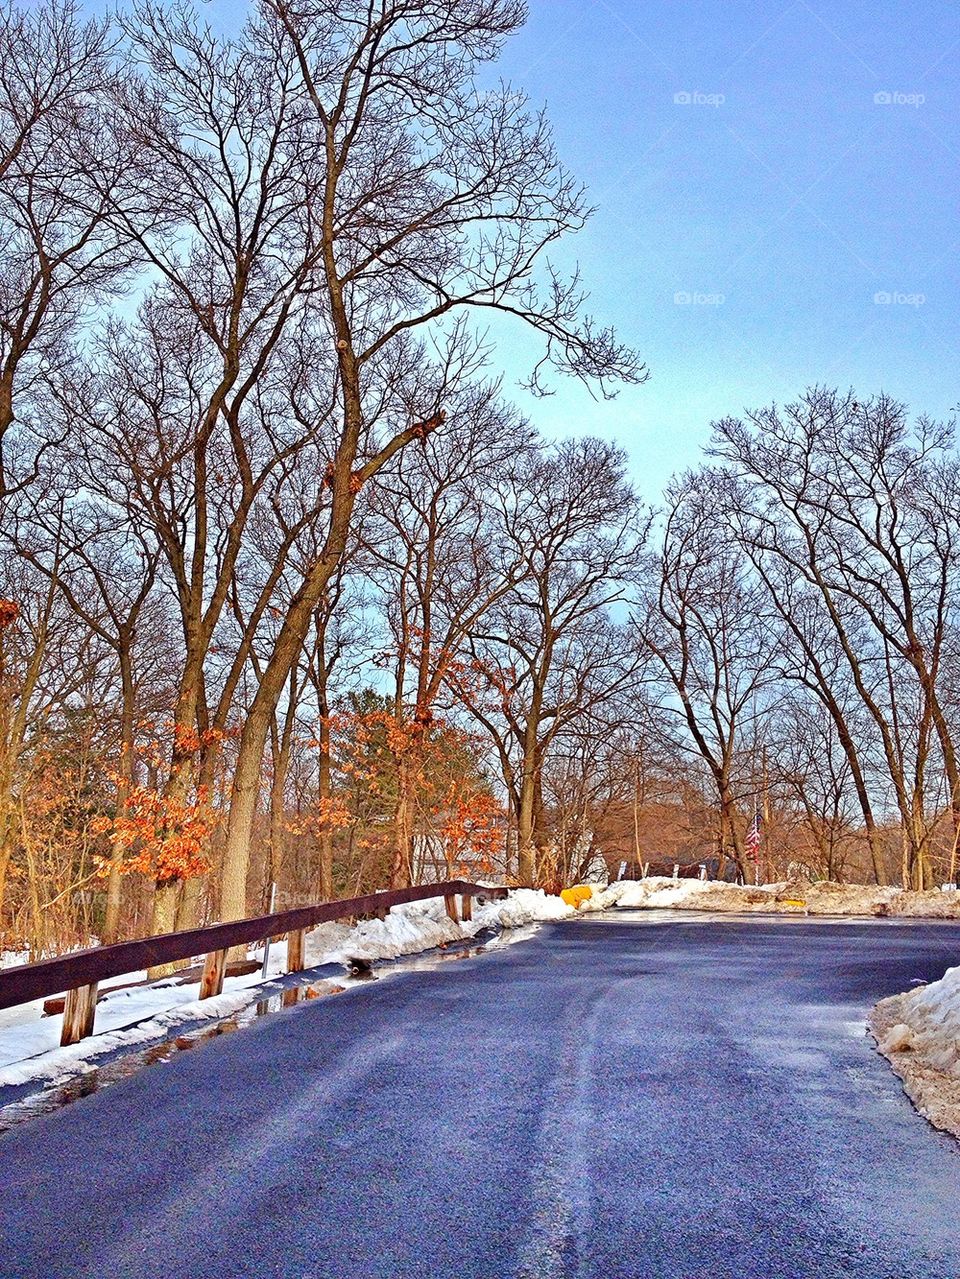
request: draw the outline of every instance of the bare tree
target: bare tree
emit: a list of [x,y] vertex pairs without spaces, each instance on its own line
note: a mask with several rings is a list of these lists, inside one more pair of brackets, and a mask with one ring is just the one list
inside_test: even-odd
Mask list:
[[117,290],[137,252],[127,235],[112,223],[108,215],[120,182],[135,180],[135,156],[113,124],[112,106],[118,82],[113,56],[115,36],[108,21],[84,21],[70,0],[51,0],[26,10],[9,0],[0,7],[0,386],[0,502],[36,478],[39,459],[53,443],[42,407],[45,386],[69,357],[69,343],[97,304]]
[[[65,600],[76,617],[114,656],[120,692],[119,698],[116,808],[123,813],[135,781],[139,669],[144,619],[150,611],[160,552],[156,542],[142,529],[111,515],[72,490],[68,474],[47,477],[46,496],[32,503],[14,543],[18,554],[43,575]],[[119,934],[122,848],[116,843],[111,851],[104,922],[100,931],[104,943],[117,940]],[[155,615],[153,635],[156,644],[157,632]]]
[[500,489],[501,519],[523,571],[516,585],[484,619],[473,635],[473,657],[486,682],[477,689],[463,688],[473,713],[494,741],[516,826],[519,877],[526,883],[536,879],[538,854],[546,845],[542,788],[543,766],[557,737],[572,722],[615,695],[632,677],[627,644],[610,619],[610,610],[626,598],[626,579],[635,566],[644,531],[641,509],[625,475],[625,456],[615,446],[592,439],[565,442],[520,459]]
[[770,744],[772,789],[783,791],[788,804],[792,804],[797,812],[799,830],[806,838],[793,848],[790,861],[783,869],[788,876],[801,866],[810,878],[842,881],[851,867],[856,870],[854,859],[863,841],[857,820],[857,798],[852,781],[850,761],[839,740],[835,724],[816,701],[801,695],[784,703],[778,715],[776,732]]
[[758,703],[774,682],[773,654],[777,640],[767,621],[765,595],[749,571],[749,563],[727,535],[719,518],[714,481],[709,472],[688,474],[668,488],[659,548],[645,562],[633,619],[640,650],[654,659],[663,692],[661,708],[681,721],[689,737],[689,748],[700,754],[710,772],[719,802],[721,863],[730,857],[744,874],[744,845],[738,805],[745,783],[738,771],[756,719]]
[[587,210],[581,193],[556,158],[545,119],[531,114],[521,96],[504,89],[481,92],[475,73],[523,18],[515,0],[421,0],[400,5],[322,4],[306,11],[272,0],[269,9],[284,32],[321,128],[324,169],[313,208],[321,242],[314,298],[334,343],[339,421],[330,473],[331,499],[324,548],[289,604],[283,626],[246,720],[235,772],[224,861],[223,909],[227,918],[243,914],[250,837],[257,801],[260,764],[272,714],[320,598],[346,545],[356,493],[402,448],[442,425],[443,405],[421,400],[377,413],[389,368],[414,367],[424,359],[423,347],[412,342],[415,331],[440,327],[459,310],[498,311],[521,318],[545,339],[544,361],[603,387],[607,380],[641,381],[646,373],[634,354],[582,316],[581,287],[549,271],[543,288],[534,275],[550,243],[583,223]]
[[875,741],[870,722],[865,723],[858,695],[850,677],[844,648],[819,594],[793,568],[788,561],[769,553],[753,522],[742,517],[752,498],[745,502],[730,495],[735,491],[752,493],[748,486],[726,487],[728,509],[738,542],[745,550],[760,581],[765,585],[769,602],[781,618],[789,640],[781,650],[781,669],[785,679],[802,685],[817,702],[831,722],[845,757],[851,780],[855,788],[870,854],[874,880],[883,884],[885,876],[882,854],[883,839],[874,811],[874,797],[870,784],[872,747]]
[[[312,212],[317,129],[303,111],[304,95],[274,24],[250,21],[235,39],[216,37],[187,11],[142,4],[123,21],[128,54],[140,73],[127,87],[123,115],[124,135],[139,153],[146,178],[116,191],[110,213],[115,223],[136,242],[155,282],[143,300],[135,322],[112,326],[99,362],[107,368],[85,399],[92,476],[121,479],[104,494],[152,523],[181,615],[185,651],[173,713],[173,740],[166,792],[181,799],[197,778],[196,733],[205,728],[205,664],[244,544],[246,525],[258,504],[269,506],[290,479],[294,458],[315,441],[322,419],[303,427],[289,412],[289,383],[298,370],[282,340],[290,327],[303,323],[306,289],[319,252]],[[155,927],[172,925],[178,883],[157,883]],[[232,687],[248,656],[243,650],[226,682]]]
[[[772,558],[815,599],[820,618],[832,629],[849,677],[880,738],[888,785],[892,788],[904,835],[903,883],[921,888],[931,881],[931,768],[938,758],[946,775],[955,830],[960,828],[960,780],[952,731],[940,697],[945,648],[953,628],[953,590],[958,532],[957,501],[960,471],[952,450],[952,430],[921,419],[914,432],[903,407],[883,395],[866,402],[816,387],[782,412],[775,407],[718,424],[716,449],[754,488],[744,534],[760,557]],[[842,720],[827,702],[839,732]],[[853,768],[854,751],[846,749]]]
[[479,384],[451,392],[451,426],[424,439],[422,448],[404,451],[382,474],[369,499],[374,516],[365,539],[381,588],[390,637],[388,658],[392,666],[394,739],[400,746],[391,883],[396,887],[409,883],[413,861],[416,779],[423,766],[425,749],[449,675],[467,659],[467,640],[491,609],[515,586],[525,567],[517,545],[505,538],[488,508],[486,494],[510,462],[531,445],[531,433],[498,398],[496,387]]

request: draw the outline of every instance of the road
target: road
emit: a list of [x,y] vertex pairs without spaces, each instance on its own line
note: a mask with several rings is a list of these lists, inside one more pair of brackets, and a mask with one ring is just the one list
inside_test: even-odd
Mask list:
[[0,1138],[0,1274],[21,1279],[234,1279],[251,1276],[291,1279],[781,1279],[956,1279],[960,1274],[960,1239],[956,1219],[960,1147],[919,1119],[862,1029],[864,1012],[875,999],[941,973],[960,953],[960,925],[923,923],[711,920],[685,915],[663,924],[610,915],[544,928],[529,941],[299,1006],[190,1051]]

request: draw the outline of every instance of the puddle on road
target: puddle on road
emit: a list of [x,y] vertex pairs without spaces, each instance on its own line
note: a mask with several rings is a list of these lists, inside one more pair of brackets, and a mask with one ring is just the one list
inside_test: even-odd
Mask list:
[[283,987],[223,1018],[188,1031],[181,1031],[149,1046],[122,1050],[99,1065],[87,1065],[71,1078],[43,1086],[39,1091],[0,1107],[0,1134],[28,1120],[53,1112],[112,1084],[131,1077],[146,1068],[167,1062],[179,1053],[256,1023],[260,1018],[277,1014],[306,1002],[342,993],[361,983],[378,980],[398,973],[436,968],[445,962],[475,957],[487,953],[488,945],[448,946],[448,947],[391,962],[380,969],[361,967],[349,968],[341,981],[329,978],[311,980],[307,973],[301,981],[287,977]]

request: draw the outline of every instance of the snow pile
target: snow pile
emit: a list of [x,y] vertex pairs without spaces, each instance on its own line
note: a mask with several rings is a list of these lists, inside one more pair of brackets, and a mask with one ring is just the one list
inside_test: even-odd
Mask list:
[[475,922],[479,920],[483,926],[507,928],[519,928],[532,923],[557,921],[571,917],[577,913],[575,909],[569,906],[558,896],[550,895],[539,889],[518,888],[511,891],[507,899],[499,901],[491,901],[475,911]]
[[[469,924],[462,925],[447,917],[442,898],[395,907],[384,918],[365,921],[345,931],[340,943],[328,950],[320,950],[324,940],[314,941],[307,951],[309,963],[347,963],[355,958],[369,962],[394,959],[404,955],[411,955],[472,936],[476,929]],[[315,936],[308,933],[308,943]]]
[[513,889],[505,900],[488,900],[474,905],[472,921],[456,922],[448,917],[442,897],[393,907],[384,919],[366,920],[351,929],[336,923],[321,926],[307,935],[306,957],[310,966],[327,963],[346,963],[356,958],[369,962],[396,959],[471,938],[483,929],[517,929],[533,923],[554,921],[570,917],[577,913],[558,898],[538,889]]
[[932,918],[960,918],[960,894],[955,891],[932,890],[926,891],[905,891],[893,889],[888,891],[892,893],[889,909],[891,915]]
[[666,877],[649,877],[638,881],[616,881],[584,903],[581,909],[588,912],[604,910],[614,907],[625,909],[684,909],[710,911],[768,911],[777,909],[776,886],[758,889],[713,881],[701,881],[697,879],[674,879]]
[[[93,1037],[64,1050],[55,1060],[69,1063],[82,1056],[89,1056],[90,1045],[96,1042],[98,1054],[124,1043],[138,1043],[155,1037],[168,1027],[186,1021],[226,1015],[256,1000],[263,981],[260,971],[225,979],[223,996],[199,1001],[200,981],[171,977],[148,983],[145,970],[114,979],[100,988]],[[0,1085],[23,1081],[8,1074],[7,1066],[59,1049],[62,1020],[60,1015],[43,1016],[43,998],[0,1011]],[[268,979],[286,972],[286,942],[272,944],[268,967]],[[255,954],[262,960],[262,947]]]
[[[88,1060],[117,1049],[163,1037],[171,1027],[189,1021],[226,1016],[262,997],[263,979],[259,971],[242,977],[227,977],[222,996],[199,1001],[199,981],[183,984],[172,978],[147,984],[144,973],[128,975],[125,989],[104,989],[96,1010],[95,1035],[75,1045],[60,1048],[61,1016],[42,1017],[42,999],[0,1012],[0,1086],[64,1078],[76,1073]],[[441,897],[394,907],[384,919],[366,920],[352,927],[340,922],[326,923],[307,933],[306,963],[311,968],[362,960],[370,963],[419,953],[473,937],[484,928],[519,930],[530,924],[567,918],[576,913],[559,899],[539,890],[517,889],[504,900],[475,901],[472,921],[456,922],[448,917]],[[283,941],[271,944],[268,962],[268,980],[286,972],[287,944]],[[262,961],[263,947],[251,953]]]
[[844,884],[795,880],[755,887],[715,881],[650,877],[641,881],[615,881],[580,906],[583,912],[605,910],[615,906],[624,909],[676,909],[744,913],[776,913],[845,916],[904,916],[938,918],[960,918],[960,893],[939,891],[909,892],[890,886]]
[[614,906],[627,909],[654,909],[690,907],[695,908],[710,895],[706,890],[715,888],[721,892],[730,885],[715,885],[691,879],[674,879],[666,877],[650,877],[637,881],[616,881],[585,904],[585,910],[604,910]]
[[871,1012],[869,1026],[882,1053],[902,1080],[905,1090],[920,1112],[936,1126],[960,1136],[960,967],[949,968],[940,980],[879,1002]]
[[803,900],[809,913],[813,915],[829,914],[849,916],[860,915],[942,918],[960,918],[960,895],[935,889],[926,891],[905,891],[895,886],[841,884],[825,881],[814,883],[792,881],[780,887],[776,895],[779,903],[789,896]]
[[913,1049],[924,1053],[937,1068],[960,1079],[960,966],[949,969],[940,980],[910,992],[905,1001],[905,1020],[913,1031]]
[[[885,1055],[908,1051],[916,1053],[937,1069],[960,1080],[960,967],[953,967],[939,980],[880,1002],[876,1007],[877,1025],[885,1024],[880,1046]],[[887,1028],[887,1024],[895,1013],[898,1020]]]
[[128,1047],[162,1038],[169,1029],[184,1022],[225,1017],[252,1002],[246,989],[233,990],[202,1001],[198,1000],[199,988],[198,984],[178,989],[191,994],[181,1002],[176,1002],[168,989],[164,994],[165,1009],[135,1023],[112,1029],[106,1028],[118,1020],[103,1006],[109,1004],[109,997],[98,1006],[98,1019],[106,1013],[94,1036],[73,1045],[59,1047],[61,1020],[59,1016],[42,1019],[38,1026],[19,1025],[0,1032],[0,1087],[38,1081],[58,1082],[72,1076],[84,1068],[88,1060],[122,1047]]

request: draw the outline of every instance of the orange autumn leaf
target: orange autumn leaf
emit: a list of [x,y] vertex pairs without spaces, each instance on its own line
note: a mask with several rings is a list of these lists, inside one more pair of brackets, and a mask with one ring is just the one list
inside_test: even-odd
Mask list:
[[[122,853],[120,868],[125,873],[138,872],[162,882],[191,879],[206,873],[210,867],[207,855],[211,831],[205,791],[199,791],[194,799],[178,800],[150,787],[135,787],[130,793],[122,811],[113,819],[97,819],[99,832],[108,835],[114,848]],[[104,876],[109,873],[110,861],[101,857],[98,871]]]

